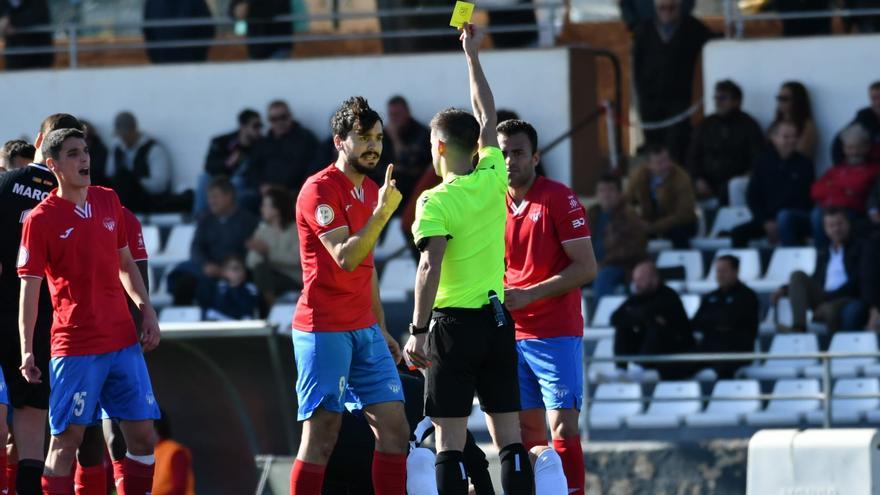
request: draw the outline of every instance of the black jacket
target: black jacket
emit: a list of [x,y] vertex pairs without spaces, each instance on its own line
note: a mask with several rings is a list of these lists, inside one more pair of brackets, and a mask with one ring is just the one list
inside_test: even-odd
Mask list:
[[283,186],[293,191],[298,191],[304,182],[315,161],[318,143],[311,131],[294,122],[290,130],[285,136],[275,137],[270,134],[256,143],[254,147],[253,160],[254,172],[260,184],[275,184]]
[[698,352],[753,352],[759,324],[759,302],[756,293],[740,282],[729,290],[718,289],[704,296],[700,307],[692,322],[694,329],[702,333],[703,338],[698,347]]
[[[828,301],[844,297],[857,298],[861,295],[861,278],[862,258],[865,253],[864,244],[861,240],[851,238],[844,245],[844,263],[847,276],[847,282],[837,290],[830,292],[824,293],[824,300]],[[830,247],[819,253],[815,271],[812,277],[819,285],[820,287],[824,288],[827,270],[830,257]],[[876,256],[877,252],[871,255]]]
[[[847,126],[858,123],[867,130],[871,137],[872,143],[872,147],[867,161],[873,163],[880,162],[880,118],[869,106],[858,111],[855,117]],[[838,134],[835,138],[832,144],[832,163],[838,164],[845,161],[842,142]]]
[[[248,14],[247,19],[248,25],[247,38],[280,37],[291,37],[293,33],[293,24],[291,20],[270,21],[275,17],[292,15],[292,4],[290,0],[233,0],[229,5],[231,15],[236,6],[243,3],[248,5]],[[269,58],[279,51],[292,49],[292,40],[274,43],[256,43],[247,45],[248,55],[253,59],[265,59]]]
[[[11,26],[20,30],[41,26],[47,26],[51,24],[51,19],[49,6],[47,0],[28,0],[17,2],[15,7],[9,0],[0,0],[0,17],[9,16]],[[32,33],[15,33],[5,36],[5,44],[7,48],[51,47],[53,40],[53,35],[51,31]],[[54,62],[54,53],[43,53],[41,54],[13,55],[5,55],[6,70],[50,67]]]
[[815,177],[815,170],[813,161],[796,151],[784,161],[773,146],[768,146],[758,159],[747,190],[747,203],[755,221],[761,223],[768,220],[774,220],[781,209],[792,209],[808,211],[812,208],[811,187]]
[[[614,347],[615,355],[656,355],[688,352],[695,346],[690,322],[679,297],[675,291],[662,284],[655,293],[632,295],[612,314],[611,322],[615,329],[615,340]],[[645,364],[646,367],[657,368],[656,365]]]
[[202,264],[209,262],[218,264],[222,263],[227,256],[234,254],[244,257],[246,252],[245,241],[250,238],[258,225],[259,219],[247,210],[238,208],[233,214],[222,220],[212,214],[207,215],[198,222],[191,248],[191,260]]
[[860,269],[861,279],[862,299],[866,301],[875,308],[880,309],[880,256],[876,255],[880,252],[880,230],[877,230],[866,243],[865,249],[867,253],[872,253],[872,255],[867,255],[862,257],[862,264]]
[[[225,175],[229,177],[240,175],[244,177],[250,185],[256,185],[256,172],[252,167],[254,146],[244,146],[239,141],[238,130],[212,138],[210,143],[205,162],[205,172],[211,176]],[[238,160],[231,160],[232,155],[237,152]]]
[[[210,18],[212,14],[205,0],[146,0],[144,7],[144,21],[175,19],[200,18]],[[214,37],[215,29],[213,25],[181,25],[170,27],[144,27],[143,34],[145,41],[150,42],[209,39]],[[206,60],[209,48],[208,44],[201,46],[173,48],[147,48],[148,57],[152,63],[194,62]]]

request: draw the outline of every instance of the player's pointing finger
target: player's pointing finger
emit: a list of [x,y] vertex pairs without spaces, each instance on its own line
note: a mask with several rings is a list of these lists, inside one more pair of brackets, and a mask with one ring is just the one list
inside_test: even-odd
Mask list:
[[387,168],[386,169],[385,180],[385,184],[386,186],[390,184],[393,185],[391,182],[393,171],[393,164],[389,164]]

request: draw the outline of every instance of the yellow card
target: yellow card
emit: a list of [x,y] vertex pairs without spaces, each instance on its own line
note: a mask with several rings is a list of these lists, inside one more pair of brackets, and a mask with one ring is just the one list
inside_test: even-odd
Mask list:
[[456,1],[456,2],[450,23],[450,26],[461,29],[465,23],[469,23],[472,17],[475,5],[472,3],[461,1]]

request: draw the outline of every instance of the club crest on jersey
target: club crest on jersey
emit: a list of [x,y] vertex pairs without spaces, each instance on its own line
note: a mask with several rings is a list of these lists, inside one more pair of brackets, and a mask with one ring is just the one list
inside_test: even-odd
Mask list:
[[539,211],[531,214],[530,217],[533,222],[538,222],[541,216],[541,212]]
[[330,224],[334,220],[335,216],[333,209],[329,205],[325,204],[320,204],[316,209],[315,215],[316,221],[320,226],[326,226]]
[[106,217],[103,221],[103,225],[108,231],[113,232],[116,226],[116,223],[114,219],[110,217]]

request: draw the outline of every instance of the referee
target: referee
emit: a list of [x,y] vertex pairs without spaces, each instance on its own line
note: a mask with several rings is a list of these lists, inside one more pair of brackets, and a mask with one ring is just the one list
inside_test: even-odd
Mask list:
[[[440,495],[464,495],[468,489],[463,453],[466,437],[467,422],[475,391],[478,396],[496,446],[500,450],[502,488],[507,495],[533,494],[534,482],[531,464],[522,443],[518,414],[520,407],[516,349],[512,319],[502,305],[505,249],[506,200],[508,175],[495,130],[497,118],[492,94],[478,59],[478,50],[483,33],[473,25],[465,24],[461,37],[468,65],[473,115],[454,109],[444,110],[433,117],[431,124],[431,144],[434,170],[444,182],[419,196],[413,228],[414,240],[421,253],[415,284],[415,307],[405,354],[410,365],[426,369],[425,413],[436,427],[436,479]],[[472,167],[474,154],[480,155],[476,168]]]

